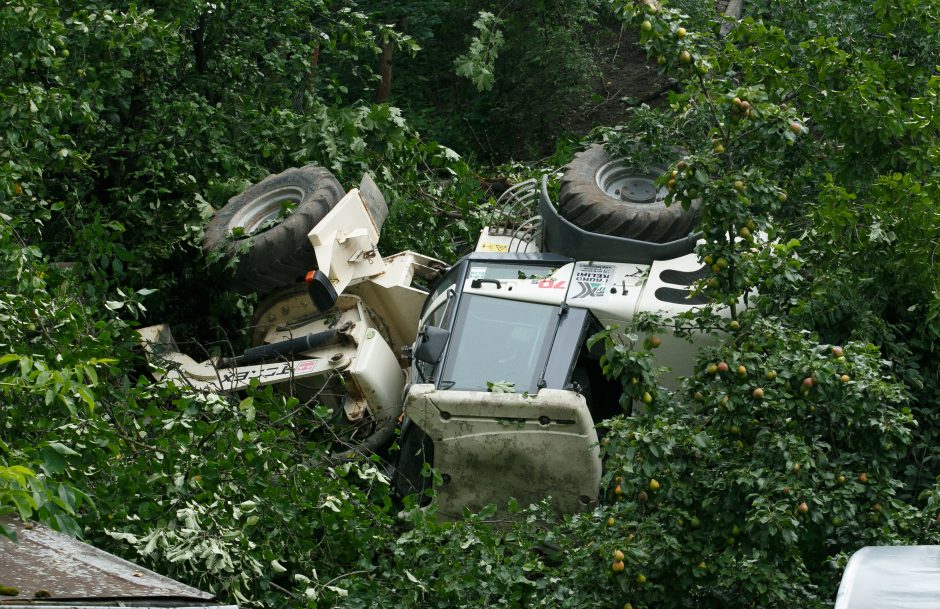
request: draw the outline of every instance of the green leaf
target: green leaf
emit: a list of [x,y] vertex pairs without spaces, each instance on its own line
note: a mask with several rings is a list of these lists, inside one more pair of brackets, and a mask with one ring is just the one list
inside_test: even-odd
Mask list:
[[21,519],[26,520],[30,519],[34,512],[39,507],[31,495],[23,493],[15,493],[9,497],[14,504]]
[[58,453],[63,455],[74,456],[78,456],[81,454],[67,446],[61,443],[57,442],[51,442],[47,444],[47,445]]
[[94,397],[88,387],[80,383],[73,383],[72,386],[73,391],[79,395],[87,405],[90,411],[94,412],[96,405]]
[[50,446],[40,448],[40,454],[42,458],[42,467],[47,476],[53,476],[62,473],[66,468],[66,462],[62,454]]
[[60,507],[62,507],[68,514],[74,514],[76,498],[74,493],[68,485],[64,484],[59,484],[57,493],[58,497],[61,501]]
[[504,380],[495,382],[487,381],[486,384],[487,390],[494,393],[515,393],[515,386],[513,382]]

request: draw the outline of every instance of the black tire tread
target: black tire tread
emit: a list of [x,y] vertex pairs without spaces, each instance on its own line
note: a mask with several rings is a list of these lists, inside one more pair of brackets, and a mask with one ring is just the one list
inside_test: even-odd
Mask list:
[[[268,292],[279,287],[290,285],[316,265],[315,253],[306,235],[332,208],[345,195],[345,191],[328,169],[309,165],[298,168],[290,168],[278,174],[270,175],[229,200],[223,208],[217,211],[206,227],[202,248],[207,252],[219,252],[225,256],[238,256],[232,286],[241,293]],[[286,185],[295,186],[304,190],[304,196],[293,212],[278,224],[263,232],[237,240],[232,239],[232,221],[239,211],[269,189],[278,188]],[[246,240],[248,244],[248,250],[238,254]]]
[[699,214],[697,201],[688,211],[676,204],[667,207],[662,201],[646,204],[633,203],[622,201],[609,195],[598,186],[595,175],[601,167],[612,160],[601,145],[596,144],[579,153],[563,170],[558,206],[559,214],[582,229],[596,233],[659,243],[666,242],[687,236],[697,224]]

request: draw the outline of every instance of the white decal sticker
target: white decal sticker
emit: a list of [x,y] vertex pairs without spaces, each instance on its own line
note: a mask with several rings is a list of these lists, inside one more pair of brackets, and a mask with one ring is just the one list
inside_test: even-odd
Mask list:
[[579,265],[575,268],[573,289],[577,290],[571,298],[575,299],[584,298],[595,298],[604,296],[608,291],[608,286],[610,285],[614,267],[610,265]]

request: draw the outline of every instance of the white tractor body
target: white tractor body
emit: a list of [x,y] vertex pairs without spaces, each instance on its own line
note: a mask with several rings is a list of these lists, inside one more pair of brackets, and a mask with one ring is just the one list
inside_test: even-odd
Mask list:
[[[596,424],[619,411],[619,384],[602,378],[596,349],[587,347],[587,338],[608,325],[628,329],[639,312],[657,313],[667,318],[705,304],[692,290],[703,269],[693,252],[694,238],[658,245],[592,234],[571,226],[553,211],[543,181],[540,214],[517,229],[486,227],[474,251],[433,282],[447,265],[410,251],[383,258],[377,248],[380,224],[375,218],[376,190],[364,182],[367,193],[352,189],[309,232],[318,267],[308,290],[301,283],[261,305],[252,333],[253,347],[238,357],[197,362],[178,350],[166,325],[141,329],[142,338],[161,378],[210,392],[238,392],[253,383],[280,385],[293,395],[341,409],[347,423],[371,422],[380,441],[367,440],[370,450],[393,439],[389,432],[402,420],[396,484],[402,494],[428,489],[427,463],[441,475],[433,497],[439,513],[450,518],[491,503],[504,507],[510,497],[525,505],[548,497],[559,510],[572,512],[597,504],[601,471]],[[664,336],[656,357],[677,375],[690,373],[695,345],[673,336]],[[430,284],[430,293],[414,284],[417,278]]]

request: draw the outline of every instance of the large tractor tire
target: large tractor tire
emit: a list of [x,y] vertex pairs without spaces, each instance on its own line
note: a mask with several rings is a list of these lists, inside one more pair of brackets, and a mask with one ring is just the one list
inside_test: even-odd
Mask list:
[[316,265],[314,250],[306,235],[335,205],[345,195],[345,191],[333,175],[325,168],[309,165],[299,168],[292,168],[275,175],[271,175],[229,200],[225,206],[216,212],[206,228],[202,247],[207,253],[236,258],[233,287],[241,293],[262,292],[293,284]]
[[663,243],[687,236],[697,224],[699,213],[697,201],[686,211],[677,203],[667,207],[665,203],[666,190],[655,185],[655,180],[665,171],[665,167],[654,167],[645,172],[630,168],[608,155],[601,145],[594,145],[577,155],[563,170],[558,206],[559,214],[584,230],[596,233],[652,242]]

